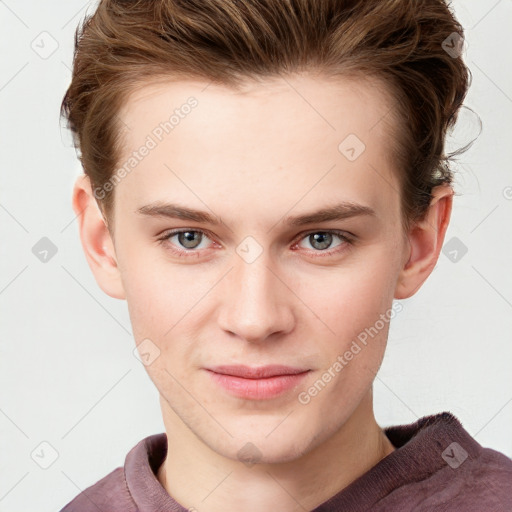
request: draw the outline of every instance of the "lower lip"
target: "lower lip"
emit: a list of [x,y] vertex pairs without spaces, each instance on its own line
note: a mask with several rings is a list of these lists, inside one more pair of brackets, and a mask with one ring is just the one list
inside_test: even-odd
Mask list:
[[293,375],[281,375],[267,378],[251,379],[222,374],[216,373],[210,370],[207,370],[214,380],[230,393],[240,398],[257,400],[270,399],[275,397],[293,388],[299,384],[309,372],[309,371]]

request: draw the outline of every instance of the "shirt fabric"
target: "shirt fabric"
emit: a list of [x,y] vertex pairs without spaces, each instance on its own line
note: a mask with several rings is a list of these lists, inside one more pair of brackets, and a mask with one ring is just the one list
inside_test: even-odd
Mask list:
[[[512,459],[499,452],[489,448],[483,448],[462,426],[458,419],[448,411],[436,415],[426,416],[411,424],[387,427],[383,430],[396,449],[346,487],[316,508],[311,512],[413,512],[450,512],[454,511],[475,512],[512,512]],[[158,480],[156,474],[167,453],[167,438],[165,432],[144,438],[126,456],[124,467],[119,467],[80,494],[60,511],[63,512],[189,512],[181,505],[168,494]]]

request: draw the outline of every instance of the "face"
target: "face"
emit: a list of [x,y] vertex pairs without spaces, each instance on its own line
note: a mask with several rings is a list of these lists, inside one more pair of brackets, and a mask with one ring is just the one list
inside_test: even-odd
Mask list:
[[[326,80],[296,74],[293,78],[256,83],[239,91],[199,82],[171,82],[142,86],[129,99],[119,116],[125,124],[123,165],[129,170],[115,187],[114,218],[115,252],[137,345],[143,342],[148,374],[160,392],[165,424],[182,424],[217,453],[235,459],[248,441],[257,448],[261,462],[287,461],[304,454],[338,431],[368,394],[383,357],[395,291],[406,245],[401,227],[399,183],[389,157],[389,98],[382,88],[364,81]],[[220,375],[210,370],[227,364],[253,368],[284,364],[300,374],[255,380]]]

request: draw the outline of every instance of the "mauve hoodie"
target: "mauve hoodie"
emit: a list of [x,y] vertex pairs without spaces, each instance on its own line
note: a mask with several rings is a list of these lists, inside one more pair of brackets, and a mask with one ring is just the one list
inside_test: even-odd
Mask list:
[[[455,416],[447,411],[436,415],[426,416],[411,424],[387,427],[384,431],[396,450],[384,458],[368,471],[329,499],[317,507],[311,512],[453,512],[512,512],[512,459],[497,451],[483,447],[469,435]],[[147,437],[134,446],[126,457],[124,467],[119,467],[80,494],[64,507],[60,512],[190,512],[169,495],[158,481],[156,473],[167,453],[167,438],[165,432]],[[202,505],[201,510],[207,511],[208,507]]]

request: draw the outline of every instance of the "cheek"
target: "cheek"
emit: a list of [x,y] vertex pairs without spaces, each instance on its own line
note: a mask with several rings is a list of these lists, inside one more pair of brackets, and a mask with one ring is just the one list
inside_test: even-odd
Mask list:
[[127,291],[126,296],[135,344],[143,346],[143,352],[149,352],[152,361],[145,368],[153,382],[160,391],[169,394],[180,391],[175,383],[174,378],[181,382],[186,380],[186,366],[181,362],[192,360],[191,355],[193,344],[189,341],[193,339],[191,325],[193,325],[189,304],[192,299],[184,297],[182,291],[186,285],[182,278],[176,279],[170,277],[169,271],[165,277],[154,265],[149,269],[133,273],[127,277]]
[[331,269],[323,276],[317,275],[315,279],[307,280],[302,279],[298,295],[303,296],[313,312],[318,312],[318,316],[337,334],[347,333],[365,327],[369,322],[373,323],[377,318],[389,308],[392,303],[397,273],[393,259],[381,251],[375,251],[375,255],[352,261],[350,266],[341,267],[337,270]]
[[126,277],[126,298],[135,339],[138,343],[140,338],[151,337],[162,340],[166,339],[169,332],[178,321],[178,317],[183,316],[183,304],[188,302],[183,298],[183,294],[175,291],[181,289],[182,284],[175,281],[170,282],[169,278],[155,276],[153,272],[138,271]]
[[145,254],[132,251],[125,263],[123,278],[131,323],[136,344],[147,338],[156,344],[162,356],[150,368],[157,367],[166,360],[173,366],[173,362],[189,356],[198,329],[201,329],[205,320],[203,310],[204,304],[212,297],[208,293],[218,277],[211,275],[211,271],[205,270],[201,273],[195,265],[180,265],[161,260],[154,250]]
[[392,308],[393,292],[392,281],[389,277],[389,273],[375,272],[381,265],[377,264],[372,267],[368,265],[359,268],[355,267],[332,281],[332,288],[329,288],[329,294],[318,298],[318,308],[325,304],[323,311],[319,315],[331,331],[331,335],[326,337],[318,337],[319,352],[323,353],[322,368],[318,377],[328,379],[327,391],[317,403],[319,407],[332,407],[332,396],[340,397],[338,413],[346,412],[347,408],[356,405],[373,381],[383,359],[389,330],[390,320],[394,315]]
[[138,344],[141,339],[149,337],[160,338],[172,325],[176,310],[177,303],[179,299],[173,289],[181,290],[181,284],[169,278],[169,274],[164,274],[159,266],[153,262],[154,257],[128,248],[123,254],[123,258],[120,267],[130,318],[135,339]]

